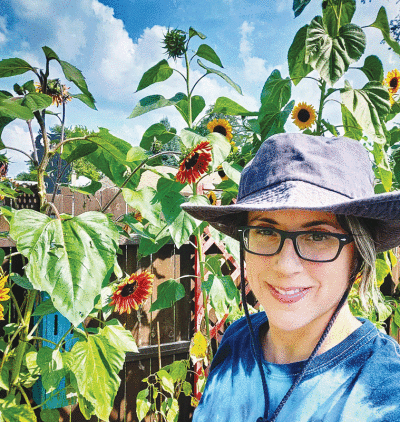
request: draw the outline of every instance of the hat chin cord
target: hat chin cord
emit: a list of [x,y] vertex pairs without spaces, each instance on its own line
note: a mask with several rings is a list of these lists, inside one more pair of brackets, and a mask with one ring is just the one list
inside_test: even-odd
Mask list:
[[241,293],[243,306],[248,326],[250,331],[251,347],[254,358],[259,368],[261,376],[264,395],[265,405],[264,416],[258,418],[256,422],[275,422],[280,412],[297,386],[299,385],[305,375],[322,344],[326,338],[348,296],[351,286],[351,284],[346,290],[343,295],[327,325],[317,344],[310,355],[301,371],[296,377],[292,385],[283,398],[270,419],[268,419],[269,402],[268,389],[262,362],[263,357],[261,347],[256,346],[256,340],[247,304],[245,287],[244,266],[244,247],[242,238],[240,238],[240,258],[241,280]]

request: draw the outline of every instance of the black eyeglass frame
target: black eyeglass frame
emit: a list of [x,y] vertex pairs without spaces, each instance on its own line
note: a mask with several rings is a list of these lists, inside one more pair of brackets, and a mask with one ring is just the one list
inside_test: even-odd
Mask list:
[[[295,231],[291,232],[285,231],[271,227],[259,226],[241,226],[237,228],[240,235],[241,244],[246,251],[252,254],[262,256],[273,256],[279,254],[283,247],[284,243],[286,239],[291,239],[296,253],[300,258],[306,261],[313,262],[331,262],[337,259],[341,252],[344,246],[355,240],[352,234],[344,234],[334,233],[322,231]],[[327,260],[316,260],[305,258],[301,255],[298,249],[297,244],[297,237],[304,234],[318,234],[316,235],[326,234],[336,238],[339,240],[339,244],[338,251],[334,258]],[[270,229],[280,234],[281,238],[280,244],[277,251],[273,254],[259,253],[254,252],[250,250],[246,247],[245,237],[245,233],[247,229]]]

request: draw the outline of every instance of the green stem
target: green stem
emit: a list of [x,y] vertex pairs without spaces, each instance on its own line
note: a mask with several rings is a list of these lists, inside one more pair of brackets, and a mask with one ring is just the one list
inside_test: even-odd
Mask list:
[[324,103],[326,96],[326,92],[325,94],[326,88],[326,81],[323,80],[320,87],[321,93],[319,107],[318,114],[318,118],[316,128],[316,135],[320,136],[322,133],[322,114]]
[[25,315],[23,321],[23,328],[20,336],[20,340],[16,350],[16,355],[11,376],[10,384],[12,387],[9,392],[14,395],[19,380],[20,372],[23,359],[27,343],[27,339],[29,332],[29,325],[32,314],[36,296],[37,292],[36,290],[29,290],[27,302],[25,310]]
[[23,318],[23,317],[19,306],[14,294],[13,293],[11,288],[9,292],[9,293],[11,297],[18,315],[19,320],[22,324]]
[[44,341],[54,345],[57,346],[58,344],[45,338],[36,336],[29,336],[28,341],[33,340],[35,340]]
[[188,124],[190,129],[192,126],[192,112],[191,95],[189,78],[190,72],[190,66],[188,58],[187,52],[185,52],[186,72],[186,85],[188,101]]
[[18,388],[21,393],[22,394],[27,405],[32,408],[30,401],[22,386],[18,385]]

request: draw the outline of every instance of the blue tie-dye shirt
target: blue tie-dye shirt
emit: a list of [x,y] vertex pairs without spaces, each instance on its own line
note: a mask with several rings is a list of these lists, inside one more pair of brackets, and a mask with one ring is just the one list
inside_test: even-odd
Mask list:
[[[378,331],[370,321],[362,320],[363,325],[335,347],[316,357],[300,384],[294,391],[278,416],[277,422],[376,422],[400,422],[400,347],[392,338]],[[264,397],[260,373],[251,351],[250,335],[246,320],[242,318],[230,326],[226,332],[213,362],[205,390],[199,405],[194,414],[193,422],[256,422],[257,418],[264,415]],[[272,364],[264,360],[263,364],[269,392],[269,418],[271,416],[292,384],[295,377],[301,370],[304,362],[287,364]],[[257,342],[256,348],[261,346],[258,340],[260,326],[268,321],[266,316],[264,312],[251,316]]]

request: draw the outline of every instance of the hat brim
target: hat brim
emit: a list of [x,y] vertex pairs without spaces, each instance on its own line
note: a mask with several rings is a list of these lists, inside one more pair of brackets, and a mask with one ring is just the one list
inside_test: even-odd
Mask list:
[[180,206],[196,219],[207,221],[214,227],[225,234],[234,238],[238,238],[237,228],[241,213],[252,211],[268,211],[290,209],[331,212],[338,215],[350,215],[372,220],[372,229],[377,252],[385,251],[400,245],[400,192],[393,192],[380,194],[360,199],[352,199],[333,191],[304,182],[296,181],[288,181],[255,193],[239,201],[235,204],[224,206],[215,206],[211,205],[201,206],[185,203]]

